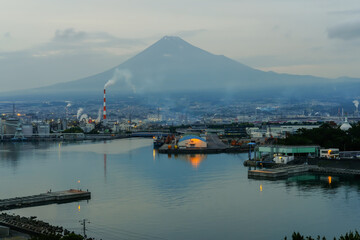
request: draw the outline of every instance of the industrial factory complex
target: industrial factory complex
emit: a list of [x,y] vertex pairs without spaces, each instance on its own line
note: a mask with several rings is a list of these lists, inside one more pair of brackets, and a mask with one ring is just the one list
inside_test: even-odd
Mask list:
[[[350,142],[360,142],[359,136],[353,137],[354,129],[360,129],[360,119],[357,99],[345,108],[333,103],[318,103],[311,106],[302,103],[294,104],[265,103],[257,102],[211,103],[193,98],[182,97],[174,102],[169,99],[161,102],[140,100],[132,96],[116,100],[112,95],[108,95],[105,84],[103,95],[94,101],[68,101],[16,102],[0,102],[0,142],[72,141],[95,140],[107,140],[119,138],[138,137],[153,138],[153,155],[155,160],[156,154],[166,154],[168,158],[174,157],[191,163],[196,169],[208,154],[231,153],[245,153],[248,158],[243,164],[249,168],[248,178],[276,180],[302,173],[331,174],[341,176],[360,176],[360,170],[344,169],[332,169],[319,166],[324,163],[329,164],[357,164],[360,158],[360,152],[357,145]],[[293,143],[288,140],[302,132],[315,132],[319,130],[330,132],[334,130],[341,137],[325,145],[314,143]],[[28,197],[3,200],[7,210],[11,205],[7,203],[31,198],[31,204],[46,204],[54,201],[52,197],[60,193],[48,191],[46,195],[42,194]],[[69,190],[72,195],[80,193],[89,198],[90,192],[77,190]],[[106,154],[104,154],[104,168],[106,172]],[[3,215],[3,222],[7,222],[8,216]],[[0,143],[2,146],[19,144]],[[25,206],[14,203],[15,208]],[[44,195],[49,199],[43,200]]]
[[168,98],[150,101],[144,97],[129,96],[121,98],[116,98],[111,94],[108,98],[106,88],[113,83],[110,79],[103,88],[103,101],[87,101],[41,101],[27,102],[23,101],[13,102],[0,102],[0,141],[72,140],[114,138],[128,136],[152,136],[152,133],[187,135],[193,133],[198,134],[198,139],[192,138],[183,138],[178,144],[179,148],[189,147],[193,145],[207,147],[206,137],[202,135],[213,134],[228,138],[228,145],[238,146],[247,141],[262,143],[266,142],[270,139],[282,139],[302,129],[311,129],[318,128],[324,123],[329,123],[344,130],[351,128],[351,124],[359,122],[358,100],[350,101],[343,105],[330,102],[271,103],[264,101],[253,102],[234,101],[230,104],[222,101],[215,103],[204,100],[202,101],[191,95],[175,100]]

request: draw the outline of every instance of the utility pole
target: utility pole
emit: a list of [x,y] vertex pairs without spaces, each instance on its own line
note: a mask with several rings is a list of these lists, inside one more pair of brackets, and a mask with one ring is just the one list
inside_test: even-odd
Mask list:
[[79,221],[83,227],[83,235],[85,240],[87,238],[86,231],[87,230],[86,227],[86,223],[91,223],[86,221],[88,220],[84,219]]

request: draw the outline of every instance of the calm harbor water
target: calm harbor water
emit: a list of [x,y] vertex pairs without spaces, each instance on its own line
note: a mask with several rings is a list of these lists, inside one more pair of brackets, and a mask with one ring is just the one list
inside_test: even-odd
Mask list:
[[54,225],[59,225],[79,233],[83,232],[79,220],[87,219],[88,236],[109,240],[122,239],[283,239],[285,235],[290,236],[293,231],[299,231],[303,234],[310,235],[320,234],[330,237],[338,236],[350,230],[360,229],[360,181],[332,177],[330,184],[327,176],[304,175],[279,181],[251,180],[247,178],[247,169],[242,165],[248,154],[230,154],[182,156],[158,155],[152,148],[152,139],[125,139],[101,142],[63,143],[9,143],[0,145],[0,199],[37,194],[51,189],[55,191],[73,188],[92,191],[92,200],[56,205],[43,206],[7,211],[24,216],[35,216]]

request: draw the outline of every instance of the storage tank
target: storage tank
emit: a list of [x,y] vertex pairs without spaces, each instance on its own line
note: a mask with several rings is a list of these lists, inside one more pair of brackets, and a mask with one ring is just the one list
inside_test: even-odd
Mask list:
[[26,124],[22,125],[22,130],[24,137],[32,137],[33,135],[33,125],[31,124]]
[[49,137],[50,135],[50,128],[49,124],[39,124],[38,127],[38,133],[39,137]]

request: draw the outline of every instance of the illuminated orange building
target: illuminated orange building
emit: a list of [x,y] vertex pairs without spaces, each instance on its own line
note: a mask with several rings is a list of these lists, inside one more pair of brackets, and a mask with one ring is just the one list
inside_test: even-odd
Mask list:
[[179,139],[178,143],[178,147],[181,148],[205,148],[207,147],[207,143],[205,139],[194,135],[188,135]]

